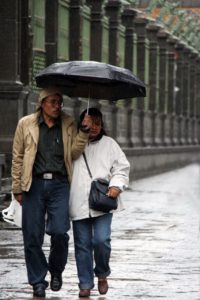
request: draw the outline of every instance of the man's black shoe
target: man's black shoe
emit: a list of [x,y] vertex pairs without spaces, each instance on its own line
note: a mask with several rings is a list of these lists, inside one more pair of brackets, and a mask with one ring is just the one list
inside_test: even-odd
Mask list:
[[51,290],[55,291],[59,291],[61,289],[62,285],[62,274],[54,273],[55,274],[51,274],[51,280],[50,284]]
[[37,284],[33,286],[33,295],[34,297],[38,297],[42,298],[43,296],[43,299],[46,295],[45,290],[46,288],[44,284]]

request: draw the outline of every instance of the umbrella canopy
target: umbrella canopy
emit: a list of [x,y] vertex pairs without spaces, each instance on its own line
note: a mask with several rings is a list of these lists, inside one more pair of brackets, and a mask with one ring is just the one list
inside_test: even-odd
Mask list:
[[35,77],[37,86],[42,88],[53,85],[59,87],[63,93],[71,97],[83,97],[87,98],[111,100],[114,101],[120,99],[138,97],[145,97],[146,91],[144,83],[135,76],[127,69],[118,67],[104,63],[92,61],[67,61],[69,62],[55,63],[47,67]]

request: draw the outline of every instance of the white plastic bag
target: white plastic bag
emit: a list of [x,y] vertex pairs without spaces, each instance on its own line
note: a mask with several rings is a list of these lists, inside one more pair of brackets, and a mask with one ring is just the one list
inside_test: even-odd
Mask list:
[[4,221],[5,221],[13,225],[17,225],[15,226],[20,227],[22,226],[22,207],[19,203],[14,197],[12,193],[12,198],[9,207],[3,210],[2,209],[2,214]]

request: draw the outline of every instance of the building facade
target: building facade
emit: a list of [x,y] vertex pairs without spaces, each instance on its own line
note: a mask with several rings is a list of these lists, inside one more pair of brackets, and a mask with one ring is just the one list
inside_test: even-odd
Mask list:
[[[128,5],[126,1],[111,0],[0,0],[0,24],[1,28],[0,39],[0,142],[0,175],[3,179],[0,185],[0,192],[4,187],[5,183],[10,174],[12,143],[15,130],[19,118],[34,111],[38,93],[38,89],[35,82],[35,75],[41,70],[51,63],[72,60],[94,60],[108,63],[130,69],[147,85],[147,96],[143,98],[124,100],[113,103],[105,100],[91,101],[92,105],[100,107],[104,115],[104,120],[109,134],[114,137],[123,148],[131,163],[131,175],[138,177],[177,167],[200,159],[200,88],[198,84],[200,77],[200,57],[199,52],[166,30],[162,25],[143,15],[138,8]],[[86,99],[71,99],[65,95],[64,102],[64,109],[76,118],[82,110],[86,108]],[[141,1],[141,8],[149,1]],[[182,1],[183,5],[187,5],[187,1]],[[194,7],[196,2],[190,2]]]

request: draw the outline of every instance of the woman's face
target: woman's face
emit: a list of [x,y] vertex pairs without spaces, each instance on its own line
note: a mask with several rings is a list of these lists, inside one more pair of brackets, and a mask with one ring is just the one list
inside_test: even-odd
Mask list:
[[89,139],[92,140],[96,138],[100,133],[102,128],[102,121],[100,117],[91,116],[92,120],[92,125],[90,130]]

